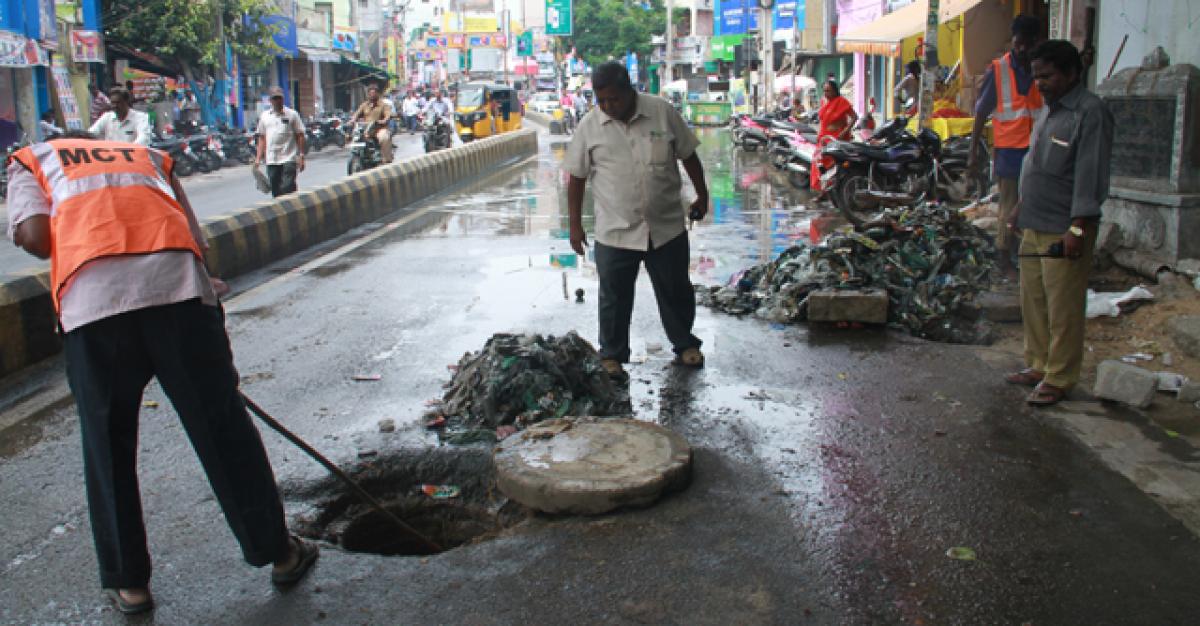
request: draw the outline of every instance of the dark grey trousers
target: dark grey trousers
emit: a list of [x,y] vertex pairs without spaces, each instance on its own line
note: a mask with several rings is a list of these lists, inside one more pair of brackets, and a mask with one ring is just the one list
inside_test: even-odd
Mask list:
[[173,405],[202,464],[225,517],[242,548],[245,561],[260,567],[286,556],[289,540],[282,504],[263,444],[243,405],[221,310],[195,300],[123,313],[82,326],[64,336],[68,376],[81,421],[85,478],[91,523],[103,588],[145,588],[152,575],[136,469],[138,446],[138,416],[145,385],[156,376]]
[[644,262],[653,286],[663,327],[677,355],[689,348],[699,348],[702,342],[691,333],[695,316],[695,294],[688,275],[690,254],[688,236],[685,232],[660,246],[646,251],[631,250],[595,243],[595,256],[599,280],[598,308],[600,353],[601,358],[626,362],[630,359],[629,333],[639,266]]
[[298,167],[295,162],[267,166],[267,171],[268,177],[271,187],[273,197],[284,195],[297,191],[297,171]]

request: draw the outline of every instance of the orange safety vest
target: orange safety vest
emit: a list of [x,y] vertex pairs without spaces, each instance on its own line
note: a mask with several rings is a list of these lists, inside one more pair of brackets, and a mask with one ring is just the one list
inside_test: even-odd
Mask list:
[[175,196],[168,176],[174,163],[169,156],[157,150],[131,143],[77,139],[59,139],[27,146],[12,156],[34,175],[42,189],[51,200],[50,230],[51,240],[51,293],[55,308],[59,311],[65,285],[82,266],[96,259],[115,256],[145,254],[170,250],[191,251],[199,258],[204,259],[190,229],[186,212]]
[[1006,53],[1000,58],[992,61],[996,95],[996,108],[992,115],[994,147],[1019,149],[1028,148],[1035,115],[1043,106],[1043,100],[1036,84],[1031,82],[1027,95],[1022,95],[1018,92],[1016,77],[1011,65],[1011,53]]

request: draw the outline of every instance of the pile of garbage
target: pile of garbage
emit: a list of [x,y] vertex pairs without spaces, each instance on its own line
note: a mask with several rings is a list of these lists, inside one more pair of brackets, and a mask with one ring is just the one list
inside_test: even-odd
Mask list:
[[926,339],[956,343],[987,343],[989,332],[986,322],[978,320],[975,296],[988,288],[994,268],[994,242],[988,233],[972,225],[955,210],[926,203],[917,207],[887,211],[859,231],[848,230],[832,232],[819,245],[795,245],[770,262],[759,264],[733,276],[725,287],[696,285],[699,303],[737,316],[750,314],[778,323],[805,321],[807,295],[818,289],[883,288],[889,295],[888,325]]
[[550,335],[497,333],[488,340],[481,351],[463,354],[441,400],[425,417],[444,429],[444,438],[452,443],[492,441],[542,420],[567,416],[608,416],[630,414],[631,408],[628,393],[614,382],[600,364],[600,356],[591,344],[572,331],[561,337]]

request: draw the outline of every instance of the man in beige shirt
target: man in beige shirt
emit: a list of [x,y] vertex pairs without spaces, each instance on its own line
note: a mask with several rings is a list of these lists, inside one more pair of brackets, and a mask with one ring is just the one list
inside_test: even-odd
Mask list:
[[[627,71],[619,62],[606,62],[595,69],[592,80],[599,111],[585,117],[576,130],[565,156],[563,168],[570,176],[568,191],[571,246],[581,255],[588,244],[582,222],[582,205],[586,183],[593,184],[596,247],[595,256],[599,278],[599,339],[602,364],[612,377],[628,380],[621,364],[630,360],[629,333],[639,266],[644,262],[654,288],[662,323],[676,354],[675,364],[700,368],[704,362],[699,340],[691,333],[695,315],[695,296],[688,274],[690,254],[685,220],[700,220],[707,212],[709,197],[702,166],[696,151],[699,142],[672,105],[662,98],[638,93],[632,86]],[[680,196],[681,181],[676,161],[681,160],[698,195],[686,215]]]
[[387,124],[394,114],[391,106],[380,98],[378,88],[372,84],[367,90],[367,100],[360,105],[353,117],[353,122],[360,122],[365,124],[378,123],[375,136],[379,143],[382,157],[385,163],[392,163],[393,153],[392,137]]

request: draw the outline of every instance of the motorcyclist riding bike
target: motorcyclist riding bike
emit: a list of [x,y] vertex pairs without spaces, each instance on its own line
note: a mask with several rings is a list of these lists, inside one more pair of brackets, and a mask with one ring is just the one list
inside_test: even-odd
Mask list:
[[378,87],[372,84],[367,90],[367,100],[358,108],[353,117],[353,121],[368,124],[379,122],[373,135],[379,142],[383,163],[391,163],[393,159],[393,149],[391,132],[388,128],[388,122],[395,114],[390,105],[380,98]]

